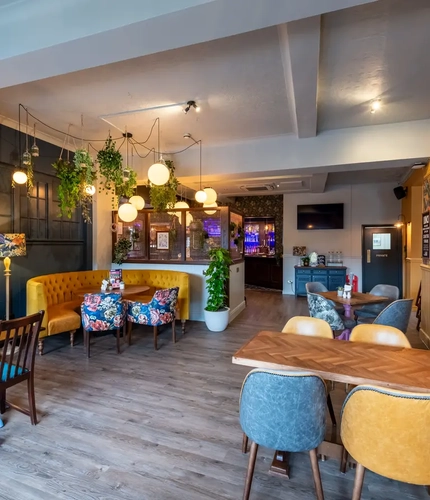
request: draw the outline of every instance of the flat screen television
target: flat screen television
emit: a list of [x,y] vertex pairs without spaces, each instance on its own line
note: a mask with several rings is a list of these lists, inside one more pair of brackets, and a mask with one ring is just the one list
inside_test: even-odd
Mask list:
[[344,205],[340,203],[336,204],[327,204],[305,205],[297,205],[297,229],[302,230],[340,229],[344,229]]

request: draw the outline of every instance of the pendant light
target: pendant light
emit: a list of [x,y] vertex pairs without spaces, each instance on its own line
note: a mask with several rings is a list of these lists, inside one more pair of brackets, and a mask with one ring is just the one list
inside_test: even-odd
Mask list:
[[160,120],[161,119],[157,118],[158,126],[158,152],[160,156],[158,161],[151,166],[148,171],[148,178],[151,183],[155,185],[160,186],[165,184],[169,181],[170,175],[170,171],[162,157],[160,146]]
[[[131,222],[135,220],[138,214],[136,207],[132,204],[130,200],[125,203],[121,204],[118,210],[118,217],[125,222]],[[129,137],[126,130],[125,134],[126,146],[126,169],[128,164],[128,141]]]
[[25,172],[21,170],[18,170],[13,173],[13,181],[18,184],[24,184],[26,183],[28,178],[26,173]]
[[205,187],[204,190],[207,196],[205,203],[207,204],[211,204],[216,202],[217,200],[217,193],[213,188],[209,187]]
[[203,141],[199,140],[199,176],[200,180],[199,182],[200,188],[195,194],[195,198],[197,202],[201,203],[205,203],[207,199],[207,194],[202,188],[202,179],[201,181],[202,173],[202,142]]
[[18,119],[19,117],[18,138],[18,144],[17,163],[19,164],[18,169],[13,174],[12,178],[14,183],[19,184],[26,184],[28,179],[26,172],[22,170],[21,141],[21,104],[19,104]]
[[[210,207],[210,208],[214,207],[218,207],[218,206],[217,202],[216,202],[209,204],[205,203],[203,204],[203,208]],[[216,210],[205,210],[205,213],[209,215],[212,215],[216,213]]]
[[34,131],[33,135],[34,139],[33,145],[32,145],[30,150],[31,156],[35,157],[39,157],[40,152],[39,149],[39,148],[36,143],[36,123],[34,123]]
[[32,165],[31,164],[32,158],[31,154],[28,149],[28,110],[26,110],[26,147],[25,151],[22,156],[22,164],[26,166]]
[[96,190],[96,189],[94,185],[86,185],[85,188],[85,193],[88,195],[93,196],[95,194]]
[[[139,195],[133,195],[129,200],[129,201],[138,211],[143,209],[145,206],[145,201],[143,197]],[[134,164],[134,159],[133,148],[132,146],[131,153],[132,158],[131,161],[131,167],[133,170]]]

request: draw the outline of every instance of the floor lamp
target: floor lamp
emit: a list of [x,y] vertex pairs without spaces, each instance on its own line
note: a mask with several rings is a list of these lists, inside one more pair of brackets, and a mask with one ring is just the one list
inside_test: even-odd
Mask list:
[[26,243],[25,234],[3,233],[5,234],[0,234],[0,258],[4,258],[4,271],[6,290],[6,310],[5,312],[6,320],[10,320],[10,278],[11,274],[10,267],[11,262],[10,257],[26,256]]

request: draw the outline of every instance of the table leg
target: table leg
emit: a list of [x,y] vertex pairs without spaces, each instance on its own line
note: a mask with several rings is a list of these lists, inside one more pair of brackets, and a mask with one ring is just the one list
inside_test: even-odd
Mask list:
[[345,340],[349,341],[350,336],[351,332],[351,330],[350,329],[346,329],[342,331],[341,335],[335,338],[338,340]]
[[343,304],[344,308],[345,316],[347,318],[351,318],[352,316],[352,314],[351,305],[347,304]]
[[274,474],[278,474],[289,479],[290,477],[290,472],[289,461],[290,453],[288,452],[276,450],[270,469],[270,472]]

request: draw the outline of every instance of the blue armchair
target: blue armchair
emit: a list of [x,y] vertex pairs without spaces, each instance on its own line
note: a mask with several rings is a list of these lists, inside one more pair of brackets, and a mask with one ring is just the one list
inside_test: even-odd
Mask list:
[[96,331],[105,331],[116,330],[117,348],[118,355],[120,352],[120,329],[125,325],[126,303],[122,301],[122,297],[120,293],[95,293],[93,294],[85,294],[84,301],[81,306],[81,311],[84,339],[84,343],[88,359],[90,356],[90,342],[91,332]]
[[167,289],[157,290],[150,303],[144,303],[136,301],[128,301],[127,311],[128,333],[128,343],[131,344],[131,331],[133,323],[145,325],[153,326],[154,338],[154,349],[158,350],[158,327],[165,324],[172,323],[172,342],[176,342],[175,324],[176,314],[176,308],[178,297],[179,287],[175,287]]
[[316,492],[318,500],[323,500],[323,493],[317,458],[317,447],[324,439],[326,419],[326,387],[322,378],[312,373],[254,369],[248,374],[243,383],[240,399],[240,422],[243,432],[252,440],[243,500],[248,500],[251,488],[257,452],[259,445],[281,451],[296,452],[309,451],[311,462]]

